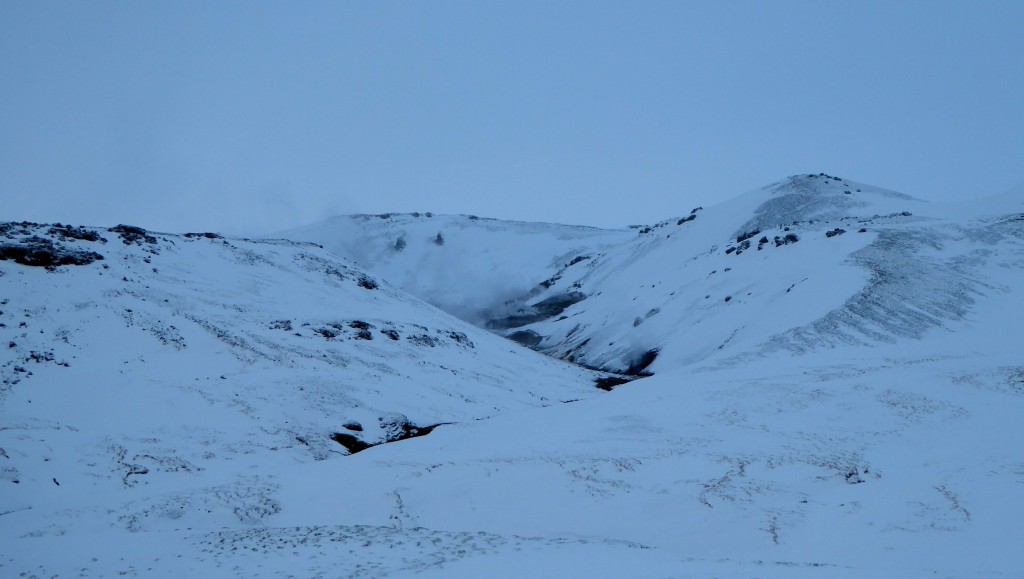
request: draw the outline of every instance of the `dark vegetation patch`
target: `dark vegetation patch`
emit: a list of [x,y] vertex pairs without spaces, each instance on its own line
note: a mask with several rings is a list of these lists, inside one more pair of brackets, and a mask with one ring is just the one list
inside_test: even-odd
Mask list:
[[0,260],[11,260],[20,265],[42,267],[52,270],[57,267],[67,265],[86,265],[105,258],[100,254],[95,252],[68,248],[45,238],[34,235],[14,243],[0,244]]
[[[348,320],[311,323],[301,323],[301,328],[307,328],[314,334],[329,340],[374,340],[377,332],[394,341],[402,339],[401,328],[392,327],[392,324],[385,322],[385,328],[379,328],[374,324],[361,320]],[[439,329],[429,329],[423,326],[412,324],[420,333],[404,335],[407,341],[419,346],[432,347],[453,345],[460,347],[472,349],[475,345],[466,333],[453,330]],[[279,320],[270,323],[270,328],[291,331],[296,327],[290,320]],[[294,334],[301,337],[302,333]]]
[[774,240],[776,247],[798,242],[800,237],[793,233],[789,233],[782,237],[776,236],[775,235]]
[[150,244],[157,244],[156,238],[152,236],[143,228],[135,226],[121,224],[114,227],[109,228],[108,231],[118,233],[125,245],[129,245],[136,244],[140,245],[144,242]]
[[438,340],[426,334],[420,334],[416,335],[410,335],[405,338],[414,344],[422,346],[433,347],[438,346]]
[[335,330],[327,328],[319,328],[314,331],[322,336],[327,339],[332,339],[338,336],[339,332]]
[[540,344],[543,339],[543,336],[531,330],[518,330],[507,337],[509,339],[529,348],[534,348]]
[[[429,434],[437,427],[448,423],[441,423],[424,426],[420,426],[413,423],[403,414],[393,413],[379,417],[380,426],[384,433],[384,440],[376,443],[368,443],[351,434],[336,432],[331,434],[331,439],[345,447],[351,455],[381,444],[385,444],[422,436]],[[352,431],[362,431],[362,426],[357,423],[348,423],[343,427]]]
[[822,172],[817,175],[812,174],[808,174],[807,177],[811,179],[816,179],[814,178],[822,177],[827,180],[831,180],[842,183],[843,179],[839,177],[828,175]]
[[57,223],[50,228],[47,233],[52,236],[66,239],[93,242],[99,242],[106,243],[106,239],[100,236],[98,232],[94,230],[87,229],[83,227],[76,227],[69,225],[64,225]]
[[372,290],[376,290],[379,286],[376,281],[366,276],[360,276],[358,283],[359,286],[365,289]]
[[[55,357],[53,351],[45,352],[30,351],[29,355],[25,358],[25,362],[32,362],[40,364],[48,362],[55,362]],[[59,365],[67,366],[67,364],[62,361]]]
[[276,320],[271,322],[269,327],[272,329],[287,331],[292,331],[293,327],[292,322],[286,319],[284,320]]
[[[365,340],[372,340],[373,336],[370,330],[375,327],[371,324],[358,320],[354,320],[347,323],[337,322],[329,322],[323,327],[314,330],[314,332],[329,340],[342,336],[349,330],[357,330],[351,335],[354,339]],[[304,328],[309,324],[303,324]]]
[[458,344],[466,346],[470,348],[475,348],[474,344],[468,337],[465,333],[454,331],[448,331],[447,336],[452,340]]
[[677,221],[677,225],[681,225],[687,222],[689,222],[695,220],[697,216],[695,213],[691,213],[691,214],[685,217],[681,218]]
[[41,227],[40,224],[24,221],[22,222],[4,222],[0,223],[0,235],[12,240],[18,235],[33,235],[33,228]]
[[833,229],[833,230],[826,232],[826,237],[829,238],[840,235],[846,232],[844,229],[838,228]]
[[207,232],[197,233],[194,232],[190,233],[186,233],[184,236],[187,238],[195,238],[218,239],[223,239],[223,237],[219,234],[211,232]]
[[743,233],[736,238],[736,243],[741,243],[752,238],[757,235],[761,233],[761,229],[755,229],[755,230]]
[[594,381],[596,387],[602,390],[610,391],[615,387],[633,381],[636,377],[608,376],[597,378]]

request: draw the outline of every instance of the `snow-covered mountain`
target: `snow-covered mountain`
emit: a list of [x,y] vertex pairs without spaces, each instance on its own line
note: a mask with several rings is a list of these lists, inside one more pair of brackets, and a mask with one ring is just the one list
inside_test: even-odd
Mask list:
[[973,303],[986,294],[999,291],[990,271],[1014,256],[1022,231],[1009,198],[986,210],[983,205],[931,204],[894,192],[821,174],[795,176],[716,206],[701,209],[641,230],[634,240],[568,269],[530,303],[558,300],[574,302],[558,316],[509,328],[506,333],[528,340],[540,350],[590,366],[622,371],[656,371],[692,364],[734,364],[784,352],[799,353],[846,344],[878,344],[922,337],[931,328],[945,328],[967,316]]
[[[972,203],[935,204],[820,173],[796,176],[713,207],[688,208],[663,223],[622,233],[580,230],[448,217],[341,218],[337,241],[322,223],[306,237],[360,261],[368,270],[309,243],[154,234],[139,230],[5,225],[0,243],[4,355],[0,439],[0,576],[373,576],[912,577],[1020,576],[1024,570],[1015,542],[1024,529],[1024,444],[1018,424],[1024,411],[1024,196],[1015,193]],[[419,297],[464,292],[443,305],[491,331],[469,325],[389,285],[388,272]],[[599,375],[579,365],[651,375],[603,392],[593,386]],[[473,288],[463,288],[437,271],[481,274]],[[478,269],[491,261],[509,264],[509,291],[499,290],[502,271]],[[454,249],[463,231],[472,255],[428,251]],[[340,241],[368,236],[361,256]],[[535,347],[549,358],[501,338],[494,331]],[[397,231],[406,231],[403,251],[394,249]]]
[[282,238],[316,243],[337,254],[351,260],[402,289],[448,312],[472,323],[483,325],[494,310],[503,311],[510,300],[515,306],[533,290],[575,260],[588,259],[636,235],[628,230],[605,230],[589,227],[509,221],[463,215],[435,215],[431,213],[338,216],[315,224],[273,235]]

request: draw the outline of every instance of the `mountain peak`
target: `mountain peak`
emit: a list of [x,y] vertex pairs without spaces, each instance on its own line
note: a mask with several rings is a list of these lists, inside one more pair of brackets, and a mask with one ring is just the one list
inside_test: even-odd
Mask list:
[[909,195],[821,173],[795,175],[752,192],[739,196],[743,203],[752,205],[753,216],[740,227],[739,232],[763,229],[812,221],[827,221],[848,218],[869,218],[885,216],[905,212],[924,202]]
[[914,201],[920,201],[909,195],[831,175],[822,172],[817,174],[800,174],[791,176],[781,181],[773,183],[762,189],[770,191],[774,195],[797,192],[810,193],[820,195],[853,195],[857,193]]

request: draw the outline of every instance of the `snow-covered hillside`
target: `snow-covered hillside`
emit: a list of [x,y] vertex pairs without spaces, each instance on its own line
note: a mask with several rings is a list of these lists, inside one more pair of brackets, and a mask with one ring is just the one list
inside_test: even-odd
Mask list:
[[503,310],[508,300],[518,301],[573,260],[589,258],[632,237],[633,233],[623,230],[603,230],[589,227],[507,221],[463,215],[434,215],[430,213],[339,216],[301,228],[279,233],[274,236],[316,243],[356,263],[400,288],[444,310],[472,323],[484,325],[488,310]]
[[[593,385],[594,373],[537,354],[451,317],[309,244],[228,240],[212,234],[166,235],[126,226],[108,229],[9,223],[0,226],[0,417],[0,512],[8,546],[13,535],[60,533],[62,512],[117,509],[123,503],[175,494],[221,517],[254,523],[280,509],[269,490],[273,473],[385,441],[428,433],[435,425],[485,418],[515,407],[549,405],[600,393]],[[142,526],[129,515],[121,521],[126,529]]]
[[[1015,541],[1024,531],[1024,358],[1024,195],[1013,193],[972,203],[934,204],[821,173],[798,176],[643,229],[565,239],[539,233],[521,254],[510,248],[518,298],[483,287],[466,290],[452,304],[512,299],[512,309],[491,308],[475,322],[577,364],[651,375],[601,393],[590,370],[538,354],[451,316],[387,285],[388,268],[421,296],[448,286],[433,270],[470,271],[455,253],[431,262],[427,250],[447,248],[458,227],[443,230],[444,245],[429,246],[436,221],[407,236],[403,252],[368,255],[374,275],[311,244],[155,234],[128,228],[105,230],[9,224],[0,240],[0,338],[9,343],[0,360],[0,576],[469,577],[1019,577],[1024,571]],[[524,239],[520,226],[487,221],[493,232],[474,231],[476,220],[450,218],[473,232],[475,266],[500,257],[504,240]],[[369,248],[383,246],[396,232],[381,218]]]
[[999,291],[989,272],[1013,261],[1023,226],[1014,216],[1011,198],[968,206],[929,204],[897,193],[826,175],[801,175],[642,230],[634,240],[569,269],[532,303],[558,299],[575,302],[558,316],[505,331],[554,356],[612,370],[657,371],[692,364],[730,364],[784,352],[800,353],[847,344],[873,344],[917,337],[967,316],[972,304],[983,295]]

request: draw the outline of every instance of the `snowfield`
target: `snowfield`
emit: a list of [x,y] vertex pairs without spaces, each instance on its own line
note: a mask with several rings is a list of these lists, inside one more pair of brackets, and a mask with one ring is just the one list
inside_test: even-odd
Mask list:
[[[796,176],[714,207],[694,210],[649,227],[617,232],[450,217],[341,218],[311,227],[300,238],[322,243],[336,254],[309,243],[158,234],[132,228],[73,228],[11,223],[0,226],[0,576],[472,577],[569,576],[622,577],[1017,577],[1024,574],[1016,538],[1024,532],[1024,358],[1024,195],[1017,193],[970,204],[933,204],[821,173]],[[632,380],[603,392],[594,381],[608,376]],[[507,270],[484,268],[506,251]],[[397,230],[406,231],[406,247],[394,249]],[[546,356],[494,334],[528,343]]]

